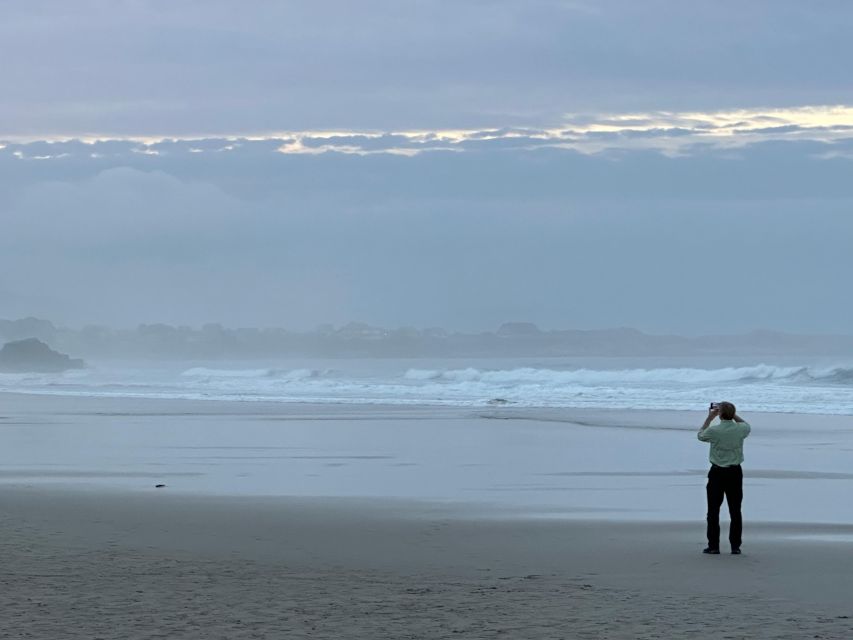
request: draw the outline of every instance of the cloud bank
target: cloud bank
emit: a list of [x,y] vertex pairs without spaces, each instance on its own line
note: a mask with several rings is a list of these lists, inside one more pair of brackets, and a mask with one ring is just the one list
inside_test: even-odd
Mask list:
[[[678,150],[613,145],[599,151],[555,145],[515,145],[516,132],[468,134],[453,150],[419,148],[415,155],[383,152],[407,144],[433,144],[435,138],[413,143],[406,134],[305,136],[301,145],[332,145],[321,153],[282,151],[283,145],[298,138],[9,143],[0,152],[0,316],[40,315],[77,326],[92,322],[132,327],[141,322],[311,328],[320,323],[357,320],[385,326],[438,326],[466,330],[492,328],[507,320],[531,320],[544,328],[633,326],[652,332],[706,333],[766,328],[847,333],[852,304],[846,293],[851,269],[853,140],[836,135],[823,141],[821,126],[818,136],[802,137],[798,131],[750,132],[750,142],[730,144],[740,133],[712,135],[728,142],[696,141]],[[657,123],[628,123],[634,132]]]
[[0,5],[0,86],[15,87],[0,102],[0,138],[19,134],[42,138],[60,136],[246,136],[257,132],[339,130],[409,131],[420,126],[428,130],[561,126],[565,113],[652,113],[661,109],[705,113],[760,105],[853,104],[853,43],[853,5],[842,0],[808,3],[786,0],[692,2],[615,0],[430,0],[403,3],[392,0],[318,0],[314,2],[119,0],[115,2],[33,0]]
[[384,153],[411,156],[430,151],[511,150],[531,150],[539,148],[559,148],[591,153],[619,149],[652,149],[674,154],[687,154],[698,147],[736,148],[760,142],[785,141],[844,142],[853,137],[853,106],[837,105],[763,109],[744,109],[710,112],[664,112],[585,115],[566,114],[561,126],[548,128],[522,127],[396,131],[286,131],[259,133],[251,136],[177,137],[133,137],[102,138],[95,136],[77,138],[35,139],[10,137],[0,144],[0,149],[20,159],[45,160],[81,153],[96,157],[106,154],[114,156],[119,151],[150,155],[173,153],[225,153],[249,147],[258,152],[271,150],[285,154],[319,154],[329,152],[362,155]]

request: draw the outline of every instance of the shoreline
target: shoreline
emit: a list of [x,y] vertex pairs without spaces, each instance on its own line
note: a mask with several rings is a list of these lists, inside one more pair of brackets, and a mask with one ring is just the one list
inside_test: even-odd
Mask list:
[[[224,403],[213,401],[85,398],[0,394],[0,485],[84,486],[91,490],[145,492],[165,483],[168,494],[382,498],[441,503],[459,503],[548,518],[593,518],[669,521],[703,517],[707,449],[695,437],[701,415],[697,412],[508,409],[504,407],[475,410],[453,408],[269,403]],[[753,428],[747,450],[745,517],[755,521],[853,523],[848,496],[853,484],[846,451],[853,450],[853,430],[845,417],[747,413]]]
[[[280,400],[258,399],[163,397],[136,395],[96,395],[31,391],[0,391],[0,402],[5,399],[19,405],[38,399],[50,403],[76,402],[113,404],[120,403],[196,405],[194,410],[209,409],[205,413],[223,413],[211,409],[231,405],[240,409],[226,413],[248,414],[285,413],[293,409],[358,413],[376,411],[393,413],[415,413],[426,411],[439,414],[430,418],[451,415],[476,415],[476,417],[547,421],[551,419],[587,427],[583,421],[586,416],[611,416],[621,421],[630,416],[685,416],[691,425],[699,417],[704,417],[707,407],[697,410],[666,408],[573,407],[499,405],[462,405],[448,404],[368,402],[364,401],[350,402],[315,402],[299,399]],[[853,414],[833,413],[807,413],[791,411],[749,411],[750,416],[774,417],[787,420],[792,417],[832,421],[848,421],[853,430]],[[601,426],[619,427],[618,422],[602,422]],[[693,430],[692,425],[684,430]]]
[[[51,392],[33,389],[24,391],[0,390],[0,397],[18,397],[114,402],[166,402],[208,404],[212,406],[234,405],[242,407],[259,406],[268,408],[279,407],[298,407],[312,409],[336,409],[405,411],[474,412],[480,411],[511,412],[552,415],[569,414],[630,414],[634,413],[655,414],[702,414],[701,410],[674,408],[649,408],[594,406],[521,405],[511,402],[504,404],[496,404],[489,400],[481,404],[463,404],[450,401],[439,403],[430,403],[418,400],[392,402],[368,399],[340,399],[319,401],[297,397],[287,398],[257,397],[194,397],[121,394],[93,394],[89,392]],[[800,416],[821,419],[853,419],[853,413],[830,413],[807,411],[762,411],[751,411],[749,415],[789,417]]]

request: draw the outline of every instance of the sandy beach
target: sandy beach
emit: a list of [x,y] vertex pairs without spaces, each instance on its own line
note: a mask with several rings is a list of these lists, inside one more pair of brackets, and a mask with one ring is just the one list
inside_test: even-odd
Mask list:
[[[667,638],[848,638],[853,636],[853,525],[843,504],[835,504],[835,518],[809,519],[809,508],[760,519],[747,510],[743,556],[703,556],[702,498],[704,451],[693,443],[683,415],[606,413],[476,416],[425,409],[266,407],[238,404],[51,398],[4,395],[0,433],[4,441],[0,485],[0,552],[3,557],[0,638]],[[821,476],[806,452],[799,466],[785,470],[787,441],[796,444],[796,417],[771,417],[778,431],[767,443],[755,438],[753,495],[769,495],[793,485],[805,491],[823,487],[840,495],[849,490],[850,478],[830,463]],[[455,448],[444,458],[418,450],[406,450],[382,428],[406,429],[458,432]],[[665,465],[634,459],[630,468],[616,443],[636,436],[677,436]],[[832,432],[845,444],[849,431],[844,418],[811,416],[809,440],[825,442]],[[256,481],[292,483],[292,492],[258,493],[252,481],[229,492],[220,490],[257,467]],[[542,453],[564,437],[586,447],[586,466],[567,443],[562,467]],[[683,492],[695,501],[692,511],[672,519]],[[285,449],[270,431],[253,431],[251,425],[283,431],[295,449]],[[684,469],[678,457],[682,440],[695,459]],[[423,488],[423,478],[443,471],[449,479]],[[233,430],[248,449],[235,449],[224,435]],[[518,471],[506,470],[508,450],[516,453]],[[654,499],[672,502],[670,509],[654,509]],[[376,437],[358,425],[380,425]],[[290,469],[270,476],[267,464]],[[353,437],[342,443],[340,429]],[[207,437],[197,438],[203,421]]]
[[2,555],[2,638],[452,638],[682,638],[849,638],[853,632],[853,611],[849,596],[853,587],[852,526],[751,525],[749,552],[742,556],[705,557],[698,553],[702,528],[693,523],[501,520],[438,505],[321,499],[174,498],[164,494],[124,496],[5,488],[0,495]]

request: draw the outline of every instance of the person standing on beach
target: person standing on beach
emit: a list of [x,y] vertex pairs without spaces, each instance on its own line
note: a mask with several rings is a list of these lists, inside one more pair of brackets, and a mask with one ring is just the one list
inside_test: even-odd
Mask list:
[[[720,554],[719,540],[720,536],[719,512],[725,496],[730,515],[729,539],[732,554],[739,554],[742,541],[742,522],[741,507],[743,495],[743,475],[741,465],[743,461],[743,442],[751,430],[751,426],[737,415],[735,405],[729,402],[711,403],[708,415],[697,435],[700,441],[710,443],[710,451],[709,458],[711,463],[706,490],[707,498],[707,532],[708,546],[702,552],[708,554]],[[720,417],[720,422],[711,426],[716,417]]]

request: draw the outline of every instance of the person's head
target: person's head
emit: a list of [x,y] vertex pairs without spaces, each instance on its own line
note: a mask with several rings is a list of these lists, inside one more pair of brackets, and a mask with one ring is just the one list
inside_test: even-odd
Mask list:
[[736,413],[736,409],[735,405],[729,402],[724,401],[719,403],[719,415],[720,419],[725,420],[732,420]]

